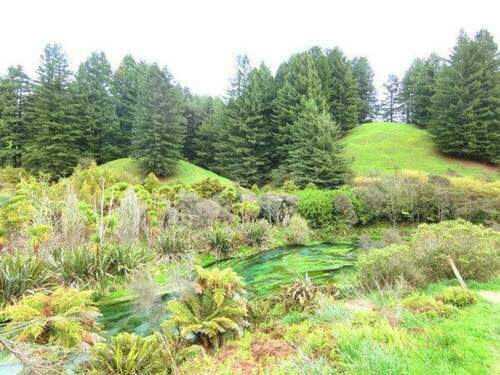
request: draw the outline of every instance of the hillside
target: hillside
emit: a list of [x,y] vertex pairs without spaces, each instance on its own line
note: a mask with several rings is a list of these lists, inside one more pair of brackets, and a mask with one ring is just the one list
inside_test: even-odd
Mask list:
[[424,130],[411,125],[379,122],[360,125],[343,139],[348,157],[353,159],[353,169],[356,174],[366,174],[372,171],[390,172],[400,169],[412,169],[434,174],[444,174],[448,173],[483,178],[491,177],[499,178],[499,169],[491,165],[445,156],[438,151],[429,133]]
[[[232,184],[232,181],[215,173],[186,161],[182,160],[178,164],[176,173],[172,176],[164,180],[169,183],[180,183],[188,185],[192,184],[207,178],[215,179],[226,185]],[[131,158],[125,158],[119,159],[101,165],[100,168],[108,168],[120,172],[129,173],[141,178],[145,176],[141,170],[139,162]]]

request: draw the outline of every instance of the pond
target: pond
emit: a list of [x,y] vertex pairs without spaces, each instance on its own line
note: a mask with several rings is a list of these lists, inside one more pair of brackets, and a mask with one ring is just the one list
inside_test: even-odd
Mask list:
[[[334,244],[320,243],[304,246],[292,246],[282,247],[242,257],[213,262],[205,267],[231,267],[246,281],[249,299],[267,295],[294,281],[298,277],[307,274],[317,283],[321,284],[334,281],[348,272],[354,266],[356,258],[356,245],[348,242],[340,242]],[[157,326],[159,322],[167,317],[162,303],[160,313],[151,311],[140,313],[136,310],[133,299],[117,299],[100,304],[102,315],[101,321],[108,337],[121,332],[132,332],[142,335],[148,334]],[[9,375],[18,373],[20,369],[19,365],[12,363],[0,364],[0,375]],[[162,298],[165,302],[172,296],[166,292]],[[151,319],[154,314],[155,318]]]

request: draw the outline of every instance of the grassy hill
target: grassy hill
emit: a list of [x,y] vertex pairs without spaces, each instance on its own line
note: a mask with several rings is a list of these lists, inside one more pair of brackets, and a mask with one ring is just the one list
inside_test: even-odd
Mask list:
[[[188,185],[192,184],[207,178],[215,179],[226,185],[234,184],[232,181],[215,173],[186,161],[181,160],[178,164],[176,172],[174,175],[166,179],[165,182],[172,183],[182,183]],[[122,159],[118,159],[101,165],[100,168],[108,168],[120,172],[128,173],[141,178],[145,176],[141,169],[140,164],[137,160],[130,158],[124,158]]]
[[400,169],[412,169],[434,174],[454,173],[465,176],[499,178],[499,169],[494,166],[457,158],[448,157],[440,153],[433,142],[432,138],[428,132],[414,126],[405,124],[380,122],[366,124],[359,126],[346,136],[343,141],[345,145],[347,156],[353,159],[353,168],[356,174],[366,174],[373,171],[391,172]]

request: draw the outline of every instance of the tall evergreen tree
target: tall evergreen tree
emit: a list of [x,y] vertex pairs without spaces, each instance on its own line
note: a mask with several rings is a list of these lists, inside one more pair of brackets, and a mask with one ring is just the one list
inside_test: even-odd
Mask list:
[[340,135],[340,130],[332,120],[329,114],[326,111],[320,112],[316,104],[312,99],[305,103],[304,108],[295,124],[293,125],[291,133],[291,143],[288,152],[288,164],[291,178],[300,186],[304,186],[308,183],[313,183],[319,187],[324,188],[331,188],[342,184],[345,182],[348,171],[348,165],[346,160],[343,155],[343,149],[338,139]]
[[291,133],[291,129],[298,119],[307,101],[313,101],[321,112],[327,110],[327,99],[323,90],[321,81],[313,58],[310,53],[304,52],[292,56],[288,61],[286,67],[286,72],[282,80],[281,86],[278,86],[274,108],[274,117],[275,125],[278,130],[276,139],[278,144],[275,159],[277,163],[284,162],[288,155]]
[[430,121],[431,111],[431,98],[435,92],[436,78],[441,68],[441,60],[437,55],[433,54],[428,59],[415,59],[410,67],[405,74],[401,83],[401,102],[403,115],[406,122],[418,125],[421,127],[426,127]]
[[399,80],[397,76],[393,74],[390,74],[386,82],[383,86],[385,90],[383,99],[381,103],[381,115],[385,121],[394,122],[399,118],[400,110],[400,89],[401,89]]
[[38,69],[38,77],[33,90],[33,96],[27,109],[27,116],[29,123],[29,131],[30,137],[23,158],[23,163],[34,172],[41,172],[56,178],[69,175],[77,163],[80,157],[80,150],[79,143],[82,138],[82,133],[79,122],[75,121],[74,115],[75,111],[75,106],[69,90],[72,75],[68,67],[68,63],[61,47],[56,44],[49,44],[45,49],[41,57],[41,64]]
[[141,160],[144,168],[147,172],[152,172],[159,176],[167,176],[173,173],[178,160],[180,159],[185,131],[181,93],[178,88],[173,85],[170,73],[165,69],[161,69],[154,63],[147,70],[139,85],[139,95],[135,115],[134,135],[133,139],[134,155]]
[[214,99],[211,97],[200,96],[191,94],[188,88],[183,89],[184,107],[184,116],[186,120],[186,134],[183,147],[183,154],[186,159],[193,161],[196,156],[196,140],[198,136],[198,130],[201,125],[210,115],[213,110],[214,103]]
[[377,95],[373,80],[374,80],[374,73],[366,57],[357,57],[352,60],[352,71],[357,84],[358,95],[360,100],[359,105],[358,122],[361,123],[372,121],[376,118],[377,112]]
[[22,157],[25,151],[25,147],[29,133],[27,129],[26,118],[26,104],[31,92],[31,83],[29,78],[24,72],[21,66],[9,67],[7,76],[0,81],[0,166],[5,165],[16,167],[20,167],[22,163]]
[[[263,182],[271,168],[271,159],[274,146],[274,131],[271,117],[274,94],[274,79],[268,67],[262,64],[259,68],[255,68],[248,72],[246,77],[233,80],[233,84],[244,81],[245,85],[241,91],[233,87],[229,90],[230,95],[222,124],[218,152],[216,157],[218,165],[229,176],[246,186]],[[241,66],[237,75],[241,75],[243,70]]]
[[216,162],[216,154],[218,151],[217,147],[220,143],[219,137],[222,132],[221,127],[224,121],[225,111],[225,105],[219,98],[215,98],[213,104],[213,106],[208,117],[204,120],[198,129],[196,138],[195,139],[195,145],[196,155],[195,160],[197,164],[206,168],[217,172],[221,172]]
[[500,158],[500,66],[498,54],[498,48],[492,36],[486,30],[481,30],[472,40],[463,32],[459,35],[458,40],[450,59],[450,65],[445,67],[439,75],[436,84],[436,92],[432,100],[432,117],[430,125],[430,131],[434,136],[439,148],[444,152],[459,155],[463,155],[498,162]]
[[328,102],[330,111],[332,118],[342,131],[344,132],[352,128],[358,123],[360,100],[358,93],[357,83],[354,77],[351,64],[339,48],[328,51],[327,56],[331,66],[331,81],[327,84],[331,85],[328,90]]
[[82,124],[84,131],[82,142],[82,154],[95,160],[99,163],[105,162],[116,159],[120,156],[119,147],[119,135],[120,129],[114,100],[111,94],[111,84],[113,76],[111,67],[104,53],[92,53],[90,57],[80,65],[76,78],[75,85],[75,94],[77,102],[81,106],[79,120]]

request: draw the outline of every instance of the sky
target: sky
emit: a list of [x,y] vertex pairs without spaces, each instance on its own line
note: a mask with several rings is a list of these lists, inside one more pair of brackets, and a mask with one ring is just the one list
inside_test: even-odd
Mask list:
[[247,54],[254,66],[264,62],[275,72],[280,63],[293,54],[315,45],[326,48],[340,47],[348,57],[367,56],[374,70],[376,85],[379,89],[389,73],[402,75],[415,57],[423,57],[435,52],[442,56],[448,56],[460,29],[472,34],[482,28],[487,28],[498,39],[500,35],[500,1],[490,0],[456,1],[440,0],[385,1],[269,0],[196,0],[136,0],[0,0],[0,74],[4,74],[9,65],[21,64],[30,75],[34,76],[44,46],[48,43],[61,43],[73,70],[93,51],[104,51],[113,67],[117,67],[124,55],[131,53],[135,58],[167,66],[177,81],[197,94],[210,95],[224,95],[235,70],[235,59],[238,54]]

